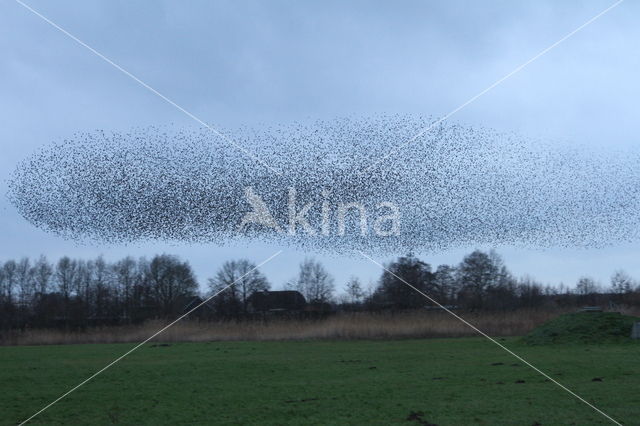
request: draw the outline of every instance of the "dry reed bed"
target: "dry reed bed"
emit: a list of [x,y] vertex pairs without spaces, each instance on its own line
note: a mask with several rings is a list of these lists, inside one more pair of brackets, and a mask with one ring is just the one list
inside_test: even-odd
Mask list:
[[[230,341],[247,340],[259,341],[266,340],[340,340],[460,337],[478,335],[475,331],[447,312],[361,313],[343,313],[316,320],[274,319],[259,321],[234,321],[204,322],[185,320],[177,323],[157,337],[153,341],[174,342]],[[142,325],[96,328],[83,331],[43,330],[30,330],[0,334],[0,345],[22,345],[141,342],[165,326],[165,321],[149,321]],[[462,312],[456,313],[490,336],[510,336],[523,335],[544,322],[566,311],[554,310],[519,310],[507,312]]]

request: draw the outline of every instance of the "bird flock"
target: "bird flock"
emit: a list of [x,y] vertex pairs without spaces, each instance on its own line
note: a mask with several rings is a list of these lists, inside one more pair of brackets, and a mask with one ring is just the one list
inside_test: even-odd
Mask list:
[[153,127],[122,132],[99,131],[77,134],[67,140],[46,145],[18,165],[10,178],[8,197],[25,220],[42,229],[73,240],[118,243],[149,241],[209,242],[221,245],[261,241],[308,250],[342,254],[359,250],[382,254],[440,250],[471,245],[510,245],[532,247],[595,247],[638,240],[640,219],[640,153],[551,144],[489,129],[436,122],[433,118],[398,116],[349,118],[257,128],[247,127],[223,131],[229,140],[224,140],[206,128]]

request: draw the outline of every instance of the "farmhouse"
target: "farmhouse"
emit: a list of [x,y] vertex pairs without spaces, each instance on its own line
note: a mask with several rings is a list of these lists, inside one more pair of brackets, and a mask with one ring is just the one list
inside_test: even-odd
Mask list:
[[303,295],[297,291],[261,291],[259,292],[254,292],[248,299],[248,312],[253,313],[280,312],[299,312],[303,310],[307,304]]

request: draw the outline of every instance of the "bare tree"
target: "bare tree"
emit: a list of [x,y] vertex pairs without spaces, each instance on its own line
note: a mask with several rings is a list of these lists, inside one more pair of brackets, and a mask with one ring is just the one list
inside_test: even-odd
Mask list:
[[136,282],[136,263],[134,259],[130,257],[127,257],[117,262],[112,266],[114,277],[114,281],[117,288],[118,295],[122,303],[122,308],[125,318],[130,320],[133,303],[133,289]]
[[595,294],[598,290],[598,286],[596,282],[592,278],[586,277],[581,277],[578,281],[576,286],[576,290],[578,294],[583,295],[588,295]]
[[501,260],[495,252],[487,253],[477,250],[464,257],[457,269],[457,277],[464,295],[465,303],[470,307],[483,307],[485,296],[488,290],[499,283],[502,275],[506,272],[503,268]]
[[149,265],[149,279],[152,286],[154,295],[162,310],[165,315],[173,313],[173,304],[179,298],[184,296],[193,295],[197,289],[197,283],[190,266],[187,262],[182,262],[175,256],[167,255],[156,255],[151,261]]
[[432,293],[432,274],[430,265],[422,261],[410,253],[410,254],[400,257],[387,265],[380,278],[379,285],[371,299],[374,303],[399,309],[414,309],[423,307],[427,302],[425,298],[416,293],[416,289],[428,294]]
[[6,296],[7,292],[7,281],[4,269],[4,265],[0,263],[0,302],[3,302]]
[[47,260],[44,256],[40,256],[37,261],[33,264],[31,274],[33,278],[35,288],[35,292],[40,295],[46,294],[49,290],[50,283],[53,272],[53,267],[49,264]]
[[224,263],[214,278],[209,279],[209,288],[212,294],[222,291],[221,298],[227,306],[223,308],[231,313],[237,313],[238,307],[243,313],[247,313],[249,296],[256,291],[264,291],[269,289],[270,285],[265,277],[261,272],[257,270],[255,264],[245,259],[229,261]]
[[[93,263],[80,259],[78,260],[72,260],[75,266],[72,279],[72,292],[83,301],[86,309],[92,304],[92,273]],[[89,311],[84,314],[89,315]]]
[[455,268],[451,266],[442,264],[437,267],[433,277],[433,286],[438,298],[438,303],[455,303],[457,291],[458,291],[457,281],[455,277]]
[[111,298],[115,294],[112,290],[112,268],[109,267],[102,256],[100,256],[93,261],[89,262],[89,268],[92,292],[94,297],[93,304],[93,308],[96,315],[101,316],[109,316]]
[[364,292],[360,280],[356,277],[351,277],[346,286],[346,290],[348,298],[350,303],[356,304],[361,302],[364,296]]
[[4,263],[2,270],[2,287],[0,290],[2,291],[2,295],[5,299],[10,301],[13,296],[14,287],[16,286],[16,277],[17,263],[13,260],[9,260]]
[[612,292],[619,294],[623,294],[630,293],[633,289],[634,284],[632,278],[625,272],[621,270],[617,270],[611,278],[611,282]]
[[57,289],[65,299],[69,298],[72,292],[75,278],[77,271],[77,262],[64,255],[58,262],[56,266],[55,276],[56,278]]
[[333,278],[329,274],[321,263],[311,259],[305,259],[300,265],[299,273],[297,278],[294,283],[294,288],[304,295],[308,302],[313,303],[327,303],[331,301],[335,287]]
[[29,258],[24,257],[17,263],[16,274],[16,283],[18,288],[18,292],[19,302],[22,304],[28,304],[34,292],[33,289],[33,278],[31,272],[31,264]]
[[150,261],[144,257],[140,257],[136,264],[135,282],[133,288],[132,302],[136,308],[148,307],[155,304],[154,292],[151,277]]

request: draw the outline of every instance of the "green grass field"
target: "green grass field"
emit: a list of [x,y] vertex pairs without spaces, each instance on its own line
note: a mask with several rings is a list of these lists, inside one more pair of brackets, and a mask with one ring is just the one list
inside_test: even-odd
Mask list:
[[[608,420],[488,341],[478,338],[382,341],[181,343],[168,346],[144,346],[33,420],[33,424],[62,425],[256,424],[265,425],[299,424],[510,425],[573,425],[612,424]],[[517,339],[505,339],[504,344],[625,425],[640,424],[640,344],[526,346]],[[133,346],[128,344],[0,347],[0,414],[3,425],[17,424]]]

